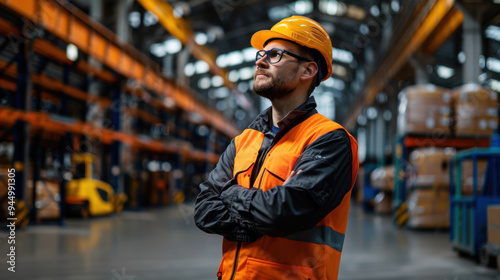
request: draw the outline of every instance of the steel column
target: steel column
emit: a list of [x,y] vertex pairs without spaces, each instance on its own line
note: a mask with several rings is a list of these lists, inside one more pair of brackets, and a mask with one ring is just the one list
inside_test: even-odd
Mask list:
[[[111,170],[110,177],[110,183],[112,187],[116,194],[120,188],[121,167],[120,166],[120,150],[121,144],[118,140],[114,140],[111,146],[111,153],[110,166]],[[119,87],[114,87],[112,94],[111,118],[112,124],[112,129],[115,131],[120,131],[120,118],[121,106],[120,97],[121,93]]]

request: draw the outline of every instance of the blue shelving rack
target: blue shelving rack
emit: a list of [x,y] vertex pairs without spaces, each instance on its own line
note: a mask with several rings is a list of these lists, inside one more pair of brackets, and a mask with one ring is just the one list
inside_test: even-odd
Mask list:
[[[489,148],[475,148],[461,151],[451,158],[450,163],[450,238],[453,248],[460,253],[472,256],[479,260],[481,249],[486,243],[487,215],[487,205],[500,204],[500,147],[493,145]],[[473,191],[469,196],[462,193],[462,163],[467,160],[472,160],[473,164]],[[477,164],[480,159],[488,160],[482,188],[479,192],[478,179],[478,169]]]

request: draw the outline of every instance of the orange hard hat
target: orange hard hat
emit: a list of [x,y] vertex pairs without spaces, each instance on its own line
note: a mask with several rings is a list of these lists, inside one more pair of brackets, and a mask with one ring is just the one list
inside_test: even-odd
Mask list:
[[292,16],[282,20],[276,24],[269,30],[262,30],[255,33],[251,39],[251,46],[259,50],[263,49],[266,43],[271,39],[282,39],[294,42],[298,44],[318,51],[323,56],[326,68],[325,69],[327,73],[322,74],[321,81],[328,79],[332,74],[332,44],[329,35],[319,23],[309,18],[301,16]]

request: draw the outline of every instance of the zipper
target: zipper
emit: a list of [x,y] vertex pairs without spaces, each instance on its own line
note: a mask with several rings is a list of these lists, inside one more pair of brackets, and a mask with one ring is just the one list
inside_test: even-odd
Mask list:
[[238,264],[238,259],[241,246],[241,242],[238,242],[235,256],[234,264],[231,277],[230,280],[234,280],[236,271]]

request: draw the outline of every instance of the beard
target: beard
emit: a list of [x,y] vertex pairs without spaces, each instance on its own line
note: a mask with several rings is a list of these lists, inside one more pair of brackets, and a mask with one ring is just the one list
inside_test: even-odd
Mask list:
[[[280,76],[274,77],[266,73],[256,71],[253,86],[253,91],[258,95],[268,99],[271,101],[283,98],[290,94],[295,88],[294,83],[294,78],[292,75],[284,76]],[[263,80],[257,81],[257,74],[264,74],[268,77]]]

